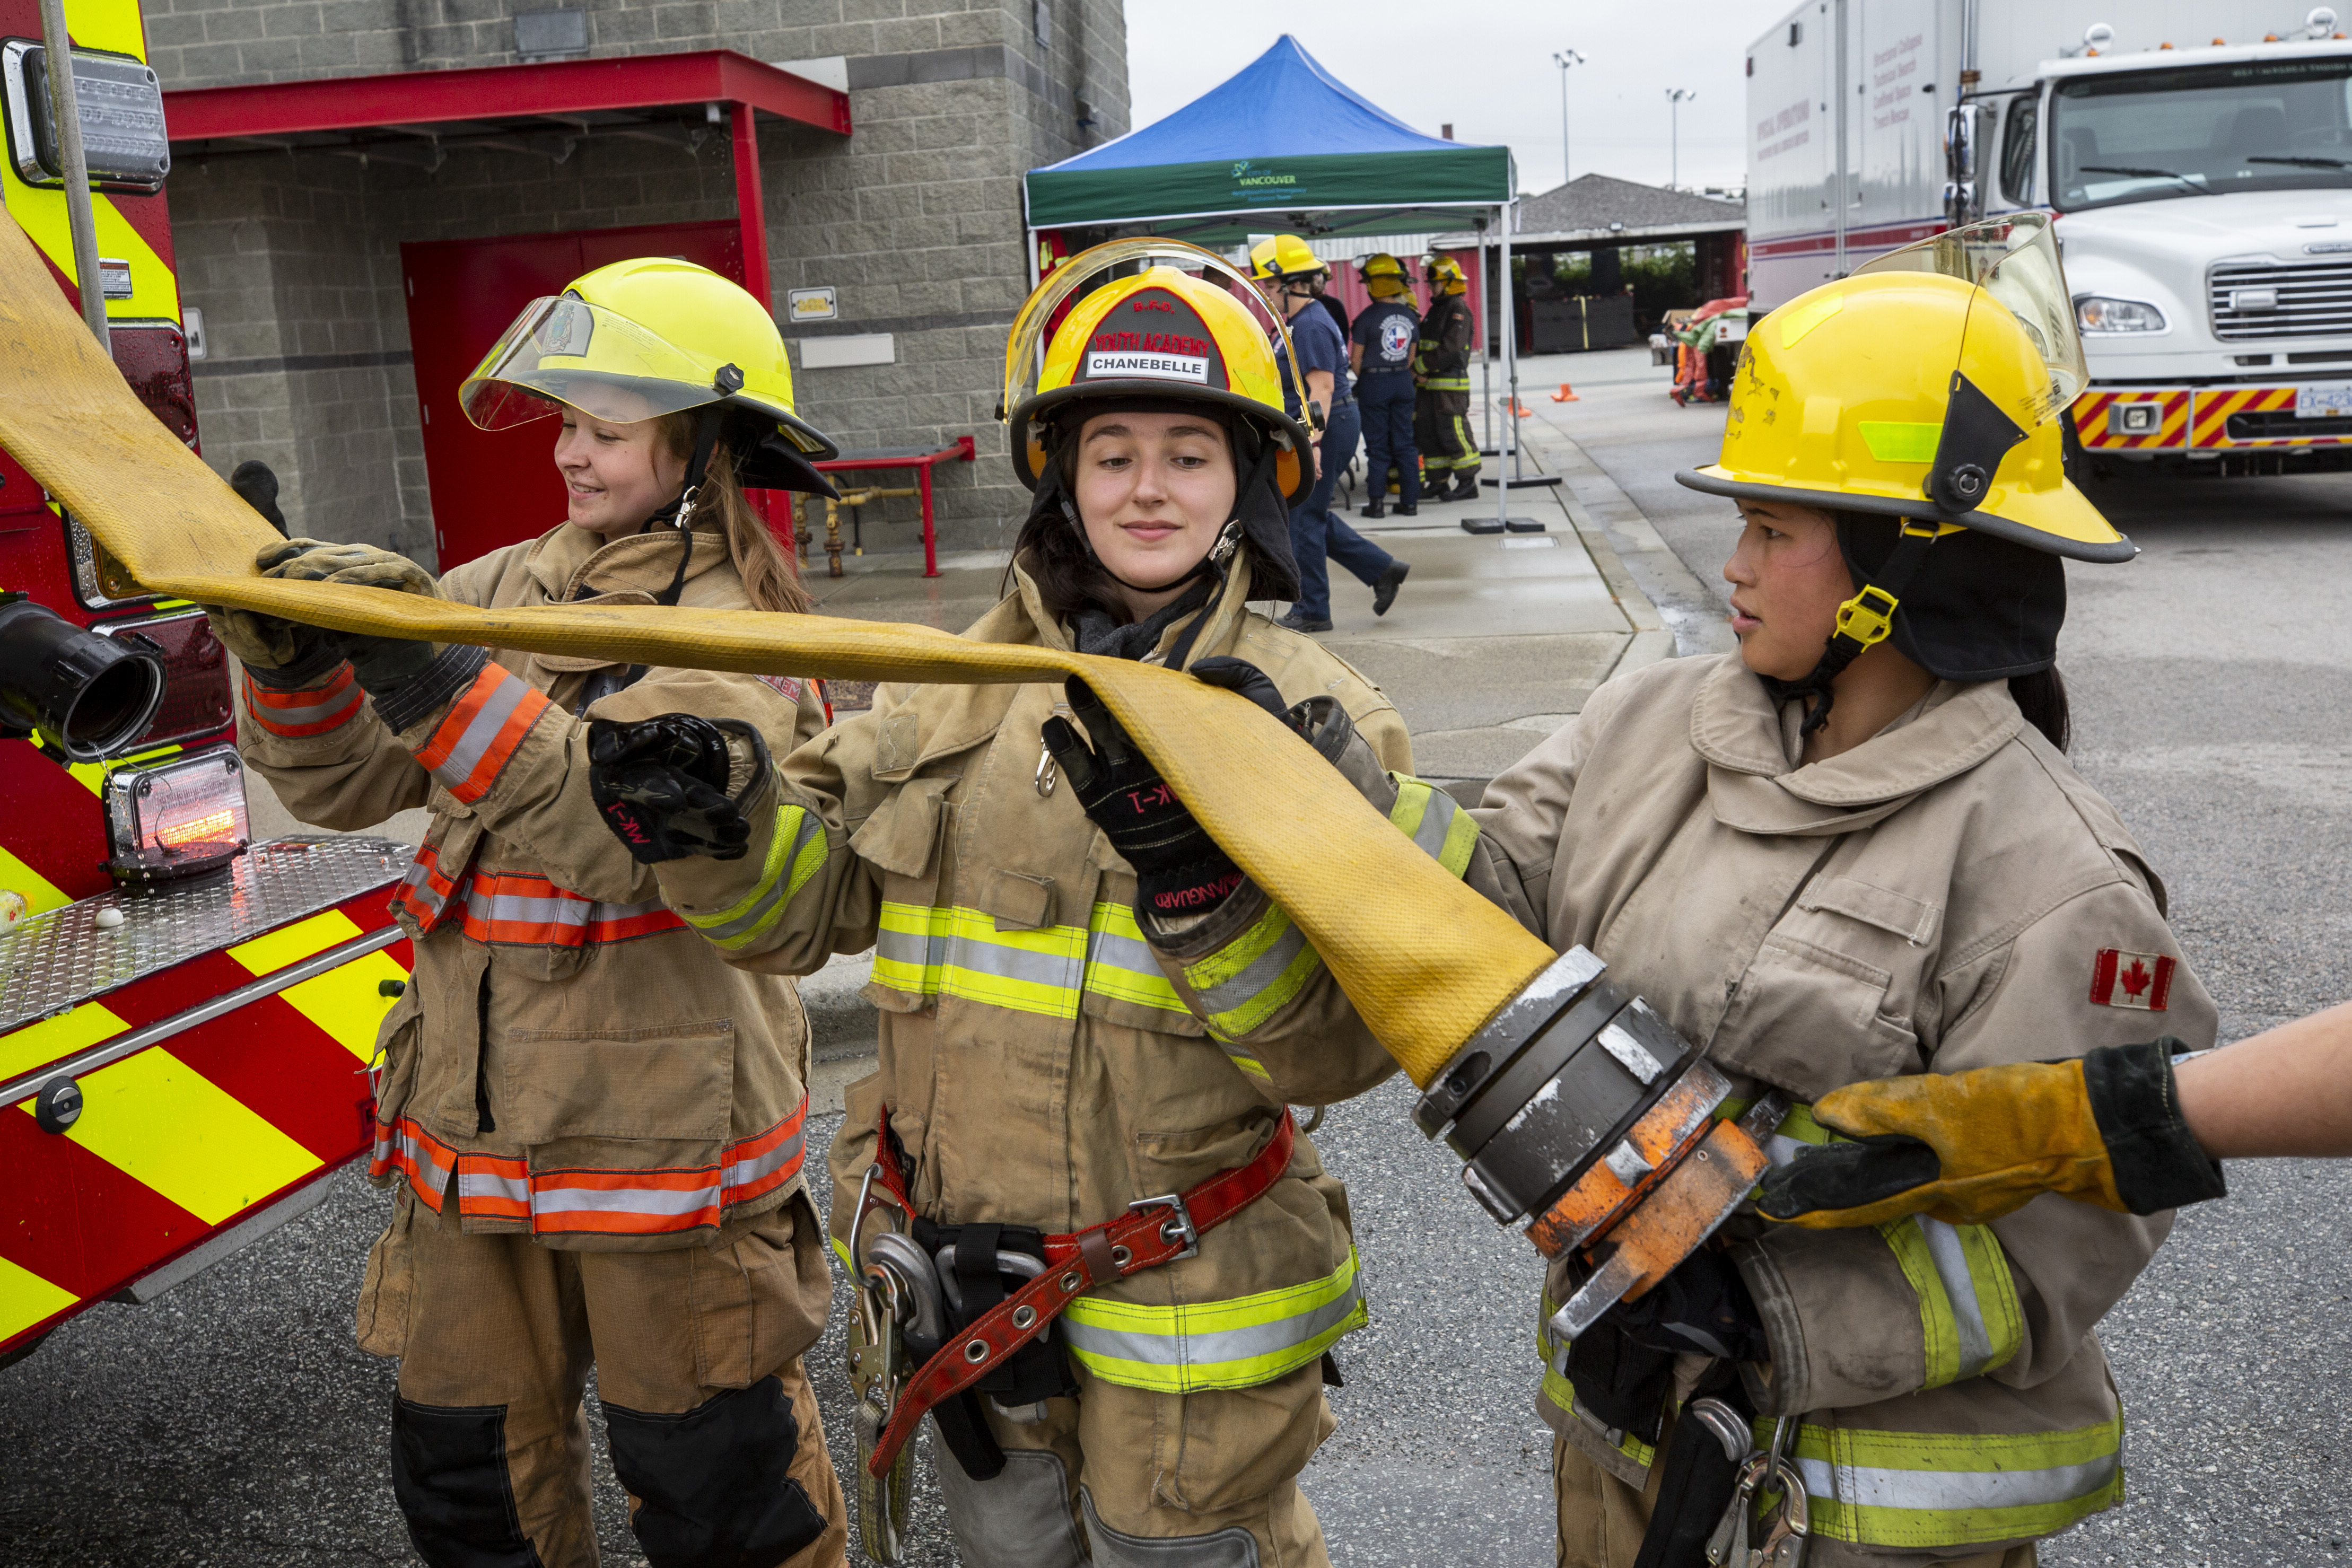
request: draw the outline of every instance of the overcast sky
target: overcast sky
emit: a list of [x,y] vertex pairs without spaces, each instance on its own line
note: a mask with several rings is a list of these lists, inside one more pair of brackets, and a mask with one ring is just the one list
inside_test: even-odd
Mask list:
[[1680,110],[1680,179],[1685,185],[1737,185],[1744,180],[1745,47],[1795,3],[1683,0],[1663,6],[1534,0],[1459,0],[1435,5],[1366,0],[1286,6],[1253,0],[1127,0],[1128,55],[1137,128],[1160,119],[1234,74],[1288,30],[1331,73],[1392,114],[1431,136],[1451,121],[1457,141],[1511,145],[1524,191],[1548,190],[1561,181],[1560,73],[1551,55],[1572,47],[1588,58],[1569,72],[1570,125],[1575,170],[1661,184],[1670,178],[1668,88],[1691,88],[1698,96]]

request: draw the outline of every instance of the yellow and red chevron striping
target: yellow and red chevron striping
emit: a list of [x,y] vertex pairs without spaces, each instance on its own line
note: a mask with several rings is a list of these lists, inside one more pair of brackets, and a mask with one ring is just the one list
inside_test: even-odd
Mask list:
[[[2167,449],[2185,446],[2190,416],[2191,395],[2187,390],[2128,389],[2116,391],[2084,392],[2071,407],[2082,445],[2094,450]],[[2137,434],[2109,427],[2122,422],[2109,413],[2116,407],[2151,403],[2158,408],[2154,428]]]
[[2202,448],[2218,448],[2337,444],[2340,438],[2291,436],[2269,438],[2233,439],[2227,429],[2230,416],[2242,413],[2266,413],[2294,408],[2297,389],[2291,387],[2209,389],[2196,393],[2192,445]]
[[[0,1354],[149,1272],[216,1231],[366,1151],[373,1119],[365,1068],[378,1023],[392,1000],[378,994],[380,980],[404,976],[408,945],[396,942],[82,1075],[83,1115],[62,1135],[39,1131],[29,1101],[0,1109],[0,1167],[11,1176],[0,1202]],[[0,1077],[35,1069],[72,1051],[163,1019],[389,923],[385,890],[377,890],[236,946],[203,955],[0,1039]]]

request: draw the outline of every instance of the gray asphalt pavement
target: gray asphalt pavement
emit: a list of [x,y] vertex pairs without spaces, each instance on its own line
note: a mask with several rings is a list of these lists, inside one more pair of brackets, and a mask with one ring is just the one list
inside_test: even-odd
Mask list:
[[[2130,567],[2074,569],[2063,663],[2074,694],[2077,765],[2115,800],[2170,888],[2172,917],[2193,964],[2221,1003],[2225,1039],[2343,998],[2352,922],[2352,478],[2102,485],[2094,496],[2147,551]],[[413,1561],[383,1476],[393,1368],[352,1346],[351,1301],[385,1200],[347,1172],[321,1207],[149,1308],[102,1306],[71,1323],[0,1378],[0,1564],[401,1564]],[[2343,1563],[2352,1544],[2352,1430],[2337,1391],[2352,1382],[2352,1166],[2281,1161],[2231,1167],[2232,1200],[2189,1212],[2139,1285],[2101,1327],[2131,1419],[2128,1502],[2049,1546],[2043,1563],[2255,1565]],[[1342,1565],[1550,1563],[1547,1439],[1529,1406],[1536,1267],[1521,1241],[1484,1219],[1434,1152],[1405,1131],[1409,1092],[1398,1083],[1334,1112],[1317,1140],[1353,1193],[1374,1323],[1341,1346],[1340,1428],[1306,1480]],[[1664,373],[1622,354],[1530,365],[1522,394],[1636,503],[1686,570],[1678,585],[1643,586],[1696,613],[1733,535],[1727,506],[1674,486],[1671,471],[1711,456],[1720,413],[1666,403]],[[846,1414],[836,1331],[813,1355],[836,1454],[846,1472]],[[637,1561],[608,1472],[597,1494],[608,1561]],[[934,1508],[924,1507],[915,1563],[952,1563]],[[1582,401],[1553,405],[1544,395],[1566,372]],[[835,1119],[815,1118],[811,1147],[823,1148]]]

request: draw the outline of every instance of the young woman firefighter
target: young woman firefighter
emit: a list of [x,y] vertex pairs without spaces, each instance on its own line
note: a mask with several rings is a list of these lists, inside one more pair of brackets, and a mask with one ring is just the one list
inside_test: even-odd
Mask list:
[[[1853,1081],[2083,1053],[2145,1036],[2149,1005],[2182,1040],[2210,1044],[2217,1013],[2166,925],[2162,886],[2113,809],[2068,767],[2066,699],[2054,663],[2065,593],[2063,560],[2126,561],[2134,550],[2062,476],[2060,413],[2082,382],[2071,310],[2047,227],[2028,216],[1947,235],[1796,298],[1763,320],[1737,372],[1720,461],[1681,480],[1738,502],[1744,531],[1727,566],[1738,653],[1666,662],[1603,686],[1571,723],[1488,788],[1472,878],[1558,949],[1582,943],[1736,1080],[1801,1103],[1773,1139],[1782,1152],[1825,1138],[1803,1105]],[[1545,1333],[1540,1407],[1554,1428],[1559,1562],[1604,1568],[1705,1563],[1709,1542],[1785,1534],[1798,1501],[1744,1518],[1762,1496],[1734,1490],[1740,1466],[1709,1427],[1753,1429],[1801,1481],[1812,1568],[1925,1563],[2026,1568],[2037,1541],[2120,1499],[2122,1411],[2092,1326],[2126,1291],[2169,1224],[2052,1201],[1981,1226],[1908,1219],[1874,1229],[1810,1230],[1740,1218],[1654,1289],[1565,1344]],[[2102,986],[2119,958],[2168,975],[2160,998]],[[1580,1276],[1570,1257],[1547,1280],[1546,1318]],[[1677,1418],[1703,1396],[1728,1421]]]
[[[682,859],[656,868],[669,904],[741,966],[798,973],[874,945],[873,997],[882,1010],[879,1072],[853,1086],[832,1158],[835,1240],[866,1279],[880,1260],[917,1301],[905,1348],[916,1372],[880,1405],[896,1414],[968,1361],[991,1370],[930,1406],[947,1451],[938,1467],[961,1560],[976,1568],[1311,1566],[1330,1560],[1297,1478],[1335,1423],[1323,1396],[1333,1343],[1365,1320],[1345,1196],[1284,1108],[1352,1097],[1393,1071],[1302,936],[1194,823],[1082,684],[882,687],[873,706],[785,759],[745,808],[752,837],[742,860]],[[1286,412],[1265,333],[1239,298],[1156,256],[1243,281],[1213,256],[1170,242],[1119,242],[1066,262],[1024,308],[1007,355],[1013,463],[1035,497],[1008,570],[1013,591],[965,635],[1153,662],[1229,684],[1297,721],[1335,760],[1375,779],[1409,765],[1404,727],[1379,691],[1312,642],[1245,608],[1294,591],[1285,507],[1312,486],[1306,430]],[[1404,781],[1412,828],[1452,819],[1423,784]],[[854,1378],[874,1375],[883,1352],[855,1338]],[[891,1522],[860,1500],[869,1549]],[[1019,1293],[1061,1291],[1040,1308]]]
[[[742,853],[693,808],[748,787],[699,734],[662,736],[689,800],[660,827],[589,783],[614,727],[685,708],[783,753],[824,727],[819,695],[804,683],[343,635],[234,612],[215,618],[246,666],[239,724],[242,753],[304,821],[354,830],[421,804],[435,814],[394,907],[415,943],[414,976],[380,1036],[373,1181],[396,1187],[393,1218],[370,1256],[358,1310],[360,1344],[401,1362],[393,1413],[393,1483],[417,1550],[429,1564],[596,1563],[583,1385],[593,1364],[635,1534],[655,1566],[842,1563],[846,1512],[800,1357],[822,1330],[831,1294],[822,1238],[801,1178],[809,1030],[792,982],[731,967],[662,903],[647,862],[667,852]],[[569,514],[544,535],[433,576],[387,550],[296,538],[262,553],[265,575],[375,585],[492,608],[571,602],[800,611],[807,601],[742,487],[827,488],[809,462],[835,449],[793,412],[785,348],[767,311],[735,284],[689,264],[649,258],[605,266],[525,309],[460,392],[468,416],[487,429],[548,418]]]

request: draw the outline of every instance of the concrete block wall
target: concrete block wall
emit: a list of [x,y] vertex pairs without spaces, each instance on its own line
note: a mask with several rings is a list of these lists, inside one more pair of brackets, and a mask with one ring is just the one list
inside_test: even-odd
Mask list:
[[[1129,129],[1124,24],[1118,0],[1042,0],[1048,44],[1037,40],[1039,0],[597,0],[585,5],[593,56],[727,47],[780,63],[824,59],[849,81],[853,135],[763,120],[760,142],[775,310],[790,287],[828,284],[839,289],[841,319],[787,334],[893,333],[897,363],[796,372],[801,412],[847,446],[918,446],[975,436],[982,460],[937,471],[941,548],[993,548],[1008,541],[1026,509],[994,419],[1005,333],[1028,285],[1019,176]],[[280,469],[291,519],[328,537],[368,538],[429,559],[432,535],[397,248],[404,241],[551,232],[733,217],[731,149],[720,133],[697,152],[592,138],[563,163],[490,150],[455,152],[436,172],[327,152],[220,154],[182,161],[171,185],[184,294],[205,311],[211,354],[196,382],[206,453],[223,470],[258,455]],[[152,57],[170,88],[516,62],[511,8],[477,0],[145,0]],[[917,548],[916,503],[904,499],[866,508],[868,549]]]

